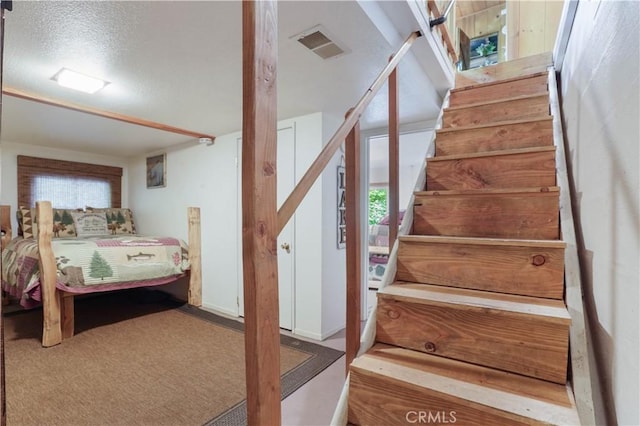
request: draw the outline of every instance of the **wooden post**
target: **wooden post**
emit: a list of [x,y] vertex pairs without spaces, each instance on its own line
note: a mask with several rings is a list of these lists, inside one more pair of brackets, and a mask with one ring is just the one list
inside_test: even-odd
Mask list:
[[188,303],[193,306],[202,306],[202,274],[201,251],[201,232],[200,209],[196,207],[188,207],[188,236],[190,269],[189,278]]
[[53,346],[62,342],[61,316],[61,303],[59,295],[56,289],[56,264],[53,253],[51,243],[53,231],[53,215],[50,201],[40,201],[36,203],[36,213],[38,228],[38,241],[40,276],[43,306],[43,330],[42,345],[46,347]]
[[249,425],[280,425],[281,419],[279,308],[278,303],[276,170],[277,121],[276,112],[277,23],[277,6],[275,0],[247,1],[242,2],[243,22],[243,118],[242,161],[242,230],[245,318],[245,349],[247,400],[247,417]]
[[348,374],[350,364],[357,354],[360,343],[361,313],[361,297],[362,277],[361,256],[362,252],[361,241],[361,224],[360,165],[360,135],[359,122],[357,122],[345,140],[346,201],[346,275],[346,298],[347,302],[346,323],[346,373]]
[[[6,426],[6,398],[5,375],[4,333],[4,322],[2,308],[4,301],[4,293],[2,303],[0,303],[0,426]],[[0,3],[0,88],[3,88],[3,64],[4,42],[5,14],[5,10],[6,2]],[[9,239],[11,238],[10,233],[10,218],[6,224],[3,213],[2,226],[5,233],[2,240],[2,249],[8,241],[6,238],[6,229],[9,229]],[[0,92],[0,124],[2,116],[2,95]],[[8,3],[8,9],[12,9],[12,4]],[[10,213],[8,206],[5,212]],[[1,123],[0,125],[0,137],[1,135]],[[0,267],[2,266],[0,260]]]
[[389,94],[388,100],[389,104],[389,134],[388,138],[389,162],[389,183],[388,192],[389,226],[389,250],[390,252],[397,238],[398,232],[399,199],[399,111],[398,80],[397,68],[390,74],[388,86]]

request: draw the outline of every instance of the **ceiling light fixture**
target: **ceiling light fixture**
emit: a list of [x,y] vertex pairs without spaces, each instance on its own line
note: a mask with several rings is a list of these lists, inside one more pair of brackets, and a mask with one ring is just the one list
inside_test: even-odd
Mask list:
[[95,93],[105,87],[109,82],[82,74],[75,71],[70,70],[66,68],[63,68],[55,74],[51,79],[57,82],[61,86],[69,88],[91,94]]

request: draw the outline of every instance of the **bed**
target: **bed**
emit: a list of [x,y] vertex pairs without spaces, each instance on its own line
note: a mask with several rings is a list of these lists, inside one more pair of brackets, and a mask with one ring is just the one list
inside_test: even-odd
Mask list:
[[192,207],[188,208],[189,244],[174,237],[143,236],[135,233],[132,219],[128,223],[122,215],[129,209],[92,209],[73,211],[52,210],[50,202],[43,201],[36,203],[33,226],[28,220],[22,220],[22,236],[12,238],[10,206],[0,206],[0,223],[2,234],[2,291],[20,300],[20,304],[27,308],[42,304],[43,314],[43,346],[51,347],[74,335],[74,295],[101,292],[131,288],[163,285],[188,276],[188,303],[195,306],[201,306],[200,212],[198,208]]

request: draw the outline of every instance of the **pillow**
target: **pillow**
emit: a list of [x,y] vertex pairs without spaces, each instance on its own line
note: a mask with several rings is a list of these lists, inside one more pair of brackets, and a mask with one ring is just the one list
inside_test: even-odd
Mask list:
[[[35,230],[34,227],[35,209],[31,209],[24,206],[19,207],[20,212],[22,233],[24,238],[34,238],[37,234],[37,227]],[[32,210],[34,211],[32,215]]]
[[85,213],[77,212],[73,212],[72,215],[76,232],[78,237],[97,236],[109,235],[109,231],[107,227],[107,220],[104,212],[89,212]]
[[133,220],[133,216],[131,210],[128,208],[94,208],[87,205],[86,210],[88,212],[104,212],[107,218],[108,228],[113,235],[126,234],[136,234],[135,224]]
[[[80,209],[76,210],[70,209],[53,209],[53,230],[52,228],[53,238],[72,238],[76,237],[76,232],[72,215],[75,211],[83,211]],[[35,238],[37,235],[37,224],[36,209],[20,206],[19,211],[20,211],[21,221],[19,226],[19,230],[24,238]]]

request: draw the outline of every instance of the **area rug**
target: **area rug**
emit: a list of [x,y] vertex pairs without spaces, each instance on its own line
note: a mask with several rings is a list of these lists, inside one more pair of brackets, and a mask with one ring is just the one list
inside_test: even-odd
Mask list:
[[[8,425],[200,425],[204,424],[239,425],[246,423],[244,346],[243,323],[175,302],[158,292],[137,290],[111,293],[76,301],[76,336],[52,348],[41,348],[42,311],[35,310],[5,315],[5,352]],[[342,356],[342,352],[286,336],[281,336],[282,398],[287,396]]]

